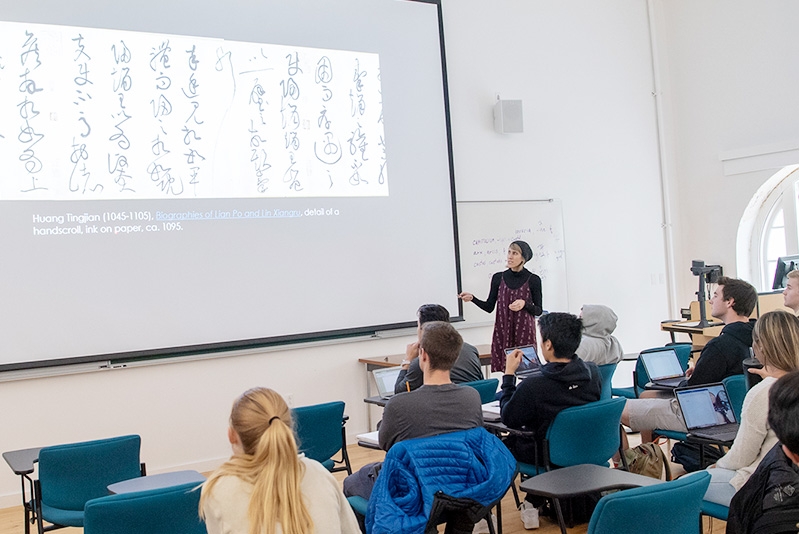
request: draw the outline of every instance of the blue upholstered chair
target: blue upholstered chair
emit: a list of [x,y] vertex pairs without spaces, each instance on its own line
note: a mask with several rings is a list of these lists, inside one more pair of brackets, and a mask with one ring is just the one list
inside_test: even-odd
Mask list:
[[674,481],[612,493],[600,499],[593,513],[587,530],[587,534],[649,534],[655,532],[659,534],[682,534],[700,532],[700,504],[703,496],[709,485],[710,475],[706,472],[700,472],[681,477]]
[[496,400],[496,396],[499,383],[498,379],[485,379],[476,381],[462,383],[458,385],[473,387],[479,392],[482,405]]
[[729,507],[720,504],[707,501],[703,500],[701,503],[701,513],[705,515],[726,521],[728,519]]
[[[609,461],[617,451],[624,462],[624,455],[621,449],[621,433],[620,419],[626,400],[622,398],[611,398],[565,409],[558,414],[548,429],[543,445],[544,466],[518,462],[517,469],[522,476],[531,477],[551,470],[554,466],[565,467],[582,464],[609,465]],[[561,528],[566,530],[558,500],[553,499]],[[512,487],[518,505],[519,501],[515,486]]]
[[601,395],[600,400],[606,400],[612,398],[612,378],[617,366],[617,363],[598,366],[602,378]]
[[[344,426],[348,417],[344,415],[345,402],[340,401],[295,408],[292,411],[299,451],[303,453],[309,458],[320,462],[331,472],[342,471],[346,470],[349,475],[352,471],[346,447],[346,434]],[[334,460],[333,456],[341,450],[341,460]]]
[[729,396],[730,403],[737,421],[740,422],[743,402],[747,392],[746,380],[744,374],[739,375],[735,375],[725,378],[723,382]]
[[108,495],[108,485],[125,480],[136,478],[145,474],[144,465],[140,463],[140,437],[136,435],[125,436],[86,442],[46,447],[40,450],[38,479],[34,483],[34,507],[39,534],[45,531],[43,520],[51,523],[57,528],[61,526],[83,527],[84,523],[84,508],[86,503],[92,499]]
[[84,534],[206,534],[205,524],[201,521],[198,511],[200,490],[195,482],[172,487],[103,497],[91,500],[85,506]]

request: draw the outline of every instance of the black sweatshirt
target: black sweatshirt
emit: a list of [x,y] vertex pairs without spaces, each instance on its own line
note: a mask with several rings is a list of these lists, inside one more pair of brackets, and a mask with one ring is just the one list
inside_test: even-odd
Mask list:
[[542,286],[540,277],[523,268],[521,271],[517,272],[508,269],[503,272],[498,272],[493,275],[489,294],[488,298],[484,301],[474,297],[473,302],[483,310],[489,313],[494,310],[496,303],[501,280],[504,279],[505,283],[509,289],[514,290],[520,288],[526,281],[529,285],[532,301],[526,301],[524,309],[533,316],[540,316],[543,310],[542,305]]
[[[601,377],[597,366],[591,362],[584,362],[575,354],[568,363],[554,362],[548,363],[541,368],[541,373],[528,376],[516,387],[516,376],[504,375],[503,378],[500,402],[502,422],[510,428],[535,431],[539,446],[539,466],[541,459],[541,444],[551,423],[559,412],[566,408],[586,404],[600,399],[601,387]],[[506,444],[518,460],[529,463],[536,463],[533,440],[508,439]]]

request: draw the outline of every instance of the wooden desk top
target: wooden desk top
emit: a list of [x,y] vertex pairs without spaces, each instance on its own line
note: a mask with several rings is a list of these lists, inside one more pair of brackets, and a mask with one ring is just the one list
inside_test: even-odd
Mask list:
[[701,328],[691,325],[698,321],[675,321],[673,322],[661,322],[661,330],[665,331],[704,335],[710,337],[715,337],[719,335],[724,326],[723,324],[716,324],[712,326]]
[[[399,366],[405,357],[405,354],[396,354],[392,355],[364,358],[360,358],[358,362],[365,364],[371,368],[380,367],[392,367]],[[482,366],[490,364],[491,358],[491,346],[487,344],[476,345]]]

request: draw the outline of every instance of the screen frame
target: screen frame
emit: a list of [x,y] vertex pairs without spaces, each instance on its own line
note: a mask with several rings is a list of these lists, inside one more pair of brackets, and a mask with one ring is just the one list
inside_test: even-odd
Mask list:
[[[295,334],[187,345],[181,345],[141,350],[105,353],[53,359],[42,359],[0,364],[0,373],[4,372],[70,366],[95,363],[106,363],[112,366],[121,366],[133,362],[154,362],[169,359],[206,355],[224,356],[228,353],[232,356],[238,351],[262,348],[287,347],[312,342],[338,342],[342,340],[377,336],[380,332],[407,329],[417,326],[415,319],[405,322],[368,325],[332,330],[306,332]],[[458,229],[451,119],[445,47],[443,16],[441,0],[403,0],[401,1],[435,5],[438,23],[447,153],[447,161],[449,169],[450,206],[453,235],[453,248],[456,284],[458,293],[462,288],[462,274]],[[457,302],[458,309],[451,318],[452,322],[463,322],[463,305],[459,298]]]

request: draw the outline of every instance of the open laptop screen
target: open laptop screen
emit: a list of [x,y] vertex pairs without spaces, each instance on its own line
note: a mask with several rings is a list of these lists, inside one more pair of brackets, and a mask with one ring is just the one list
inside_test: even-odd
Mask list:
[[643,353],[638,356],[643,359],[643,363],[651,381],[661,380],[683,376],[684,372],[674,349],[666,349],[653,352]]
[[736,419],[727,393],[723,384],[713,384],[692,388],[675,390],[688,430],[708,427],[731,423],[735,423]]
[[398,366],[373,371],[373,375],[375,380],[380,397],[387,398],[393,395],[396,381],[398,376],[402,369]]

